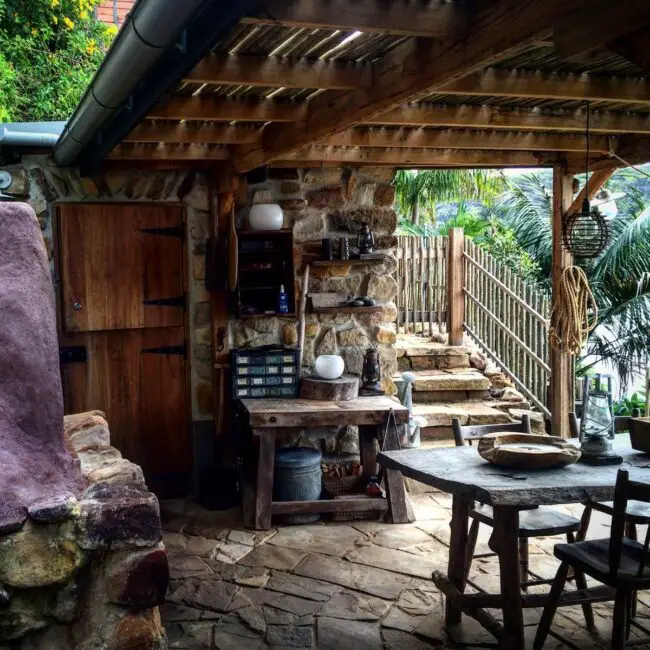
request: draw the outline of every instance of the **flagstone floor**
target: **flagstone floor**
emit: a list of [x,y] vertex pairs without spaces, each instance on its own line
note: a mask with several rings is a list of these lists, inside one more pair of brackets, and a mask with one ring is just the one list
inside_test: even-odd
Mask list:
[[[160,609],[171,648],[187,650],[214,648],[221,650],[249,650],[303,648],[326,650],[425,650],[430,648],[481,647],[495,640],[469,616],[451,634],[443,628],[443,597],[429,579],[433,570],[447,570],[451,498],[444,493],[413,495],[416,523],[409,525],[393,525],[376,522],[333,522],[280,527],[264,533],[244,530],[238,512],[211,512],[189,502],[169,501],[161,503],[171,570],[171,582],[167,604]],[[595,605],[597,631],[587,632],[580,607],[559,609],[546,648],[607,648],[611,625],[611,603]],[[559,537],[531,540],[531,569],[544,577],[552,577],[558,567],[551,550]],[[475,560],[470,582],[492,592],[499,591],[498,564],[495,558]],[[609,537],[609,520],[594,513],[589,537]],[[650,628],[650,593],[641,593],[637,620]],[[528,644],[531,648],[541,610],[525,610]],[[489,529],[482,527],[477,552],[486,552]],[[579,516],[580,506],[566,508]],[[632,638],[640,634],[633,628]]]

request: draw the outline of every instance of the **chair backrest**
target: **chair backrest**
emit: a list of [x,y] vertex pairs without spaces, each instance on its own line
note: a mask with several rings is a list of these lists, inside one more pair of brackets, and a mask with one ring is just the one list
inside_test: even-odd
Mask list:
[[506,424],[478,425],[471,425],[461,426],[459,418],[452,418],[452,427],[456,446],[464,446],[467,440],[470,445],[472,440],[476,440],[490,433],[509,431],[507,432],[532,433],[529,415],[523,413],[521,422],[510,423]]
[[[631,500],[650,503],[650,484],[630,480],[628,470],[619,469],[617,476],[614,499],[614,509],[610,536],[609,557],[610,574],[615,577],[619,569],[625,534],[627,502]],[[646,534],[643,551],[637,575],[642,576],[645,568],[650,542],[650,525]]]

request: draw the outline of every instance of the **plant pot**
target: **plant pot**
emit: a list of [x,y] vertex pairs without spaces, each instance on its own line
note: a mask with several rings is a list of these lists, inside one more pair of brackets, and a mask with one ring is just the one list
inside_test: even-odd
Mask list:
[[281,230],[284,223],[284,216],[281,207],[277,204],[256,204],[251,207],[249,214],[249,224],[251,229],[257,231],[272,230]]
[[321,355],[316,359],[315,366],[315,370],[317,375],[322,378],[331,380],[338,379],[343,373],[345,369],[345,364],[343,358],[338,355]]

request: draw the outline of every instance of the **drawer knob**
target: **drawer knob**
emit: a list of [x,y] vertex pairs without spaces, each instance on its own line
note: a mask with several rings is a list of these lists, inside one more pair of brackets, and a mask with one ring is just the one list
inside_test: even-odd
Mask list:
[[277,418],[275,416],[271,416],[269,419],[269,420],[271,423],[275,423],[277,420]]

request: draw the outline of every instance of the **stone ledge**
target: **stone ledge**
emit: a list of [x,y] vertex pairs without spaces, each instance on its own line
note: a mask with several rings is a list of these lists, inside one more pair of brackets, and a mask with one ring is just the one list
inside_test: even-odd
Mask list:
[[416,378],[412,385],[415,392],[458,391],[485,391],[490,389],[490,381],[481,374],[474,372],[449,374],[441,371],[431,370],[413,371]]

